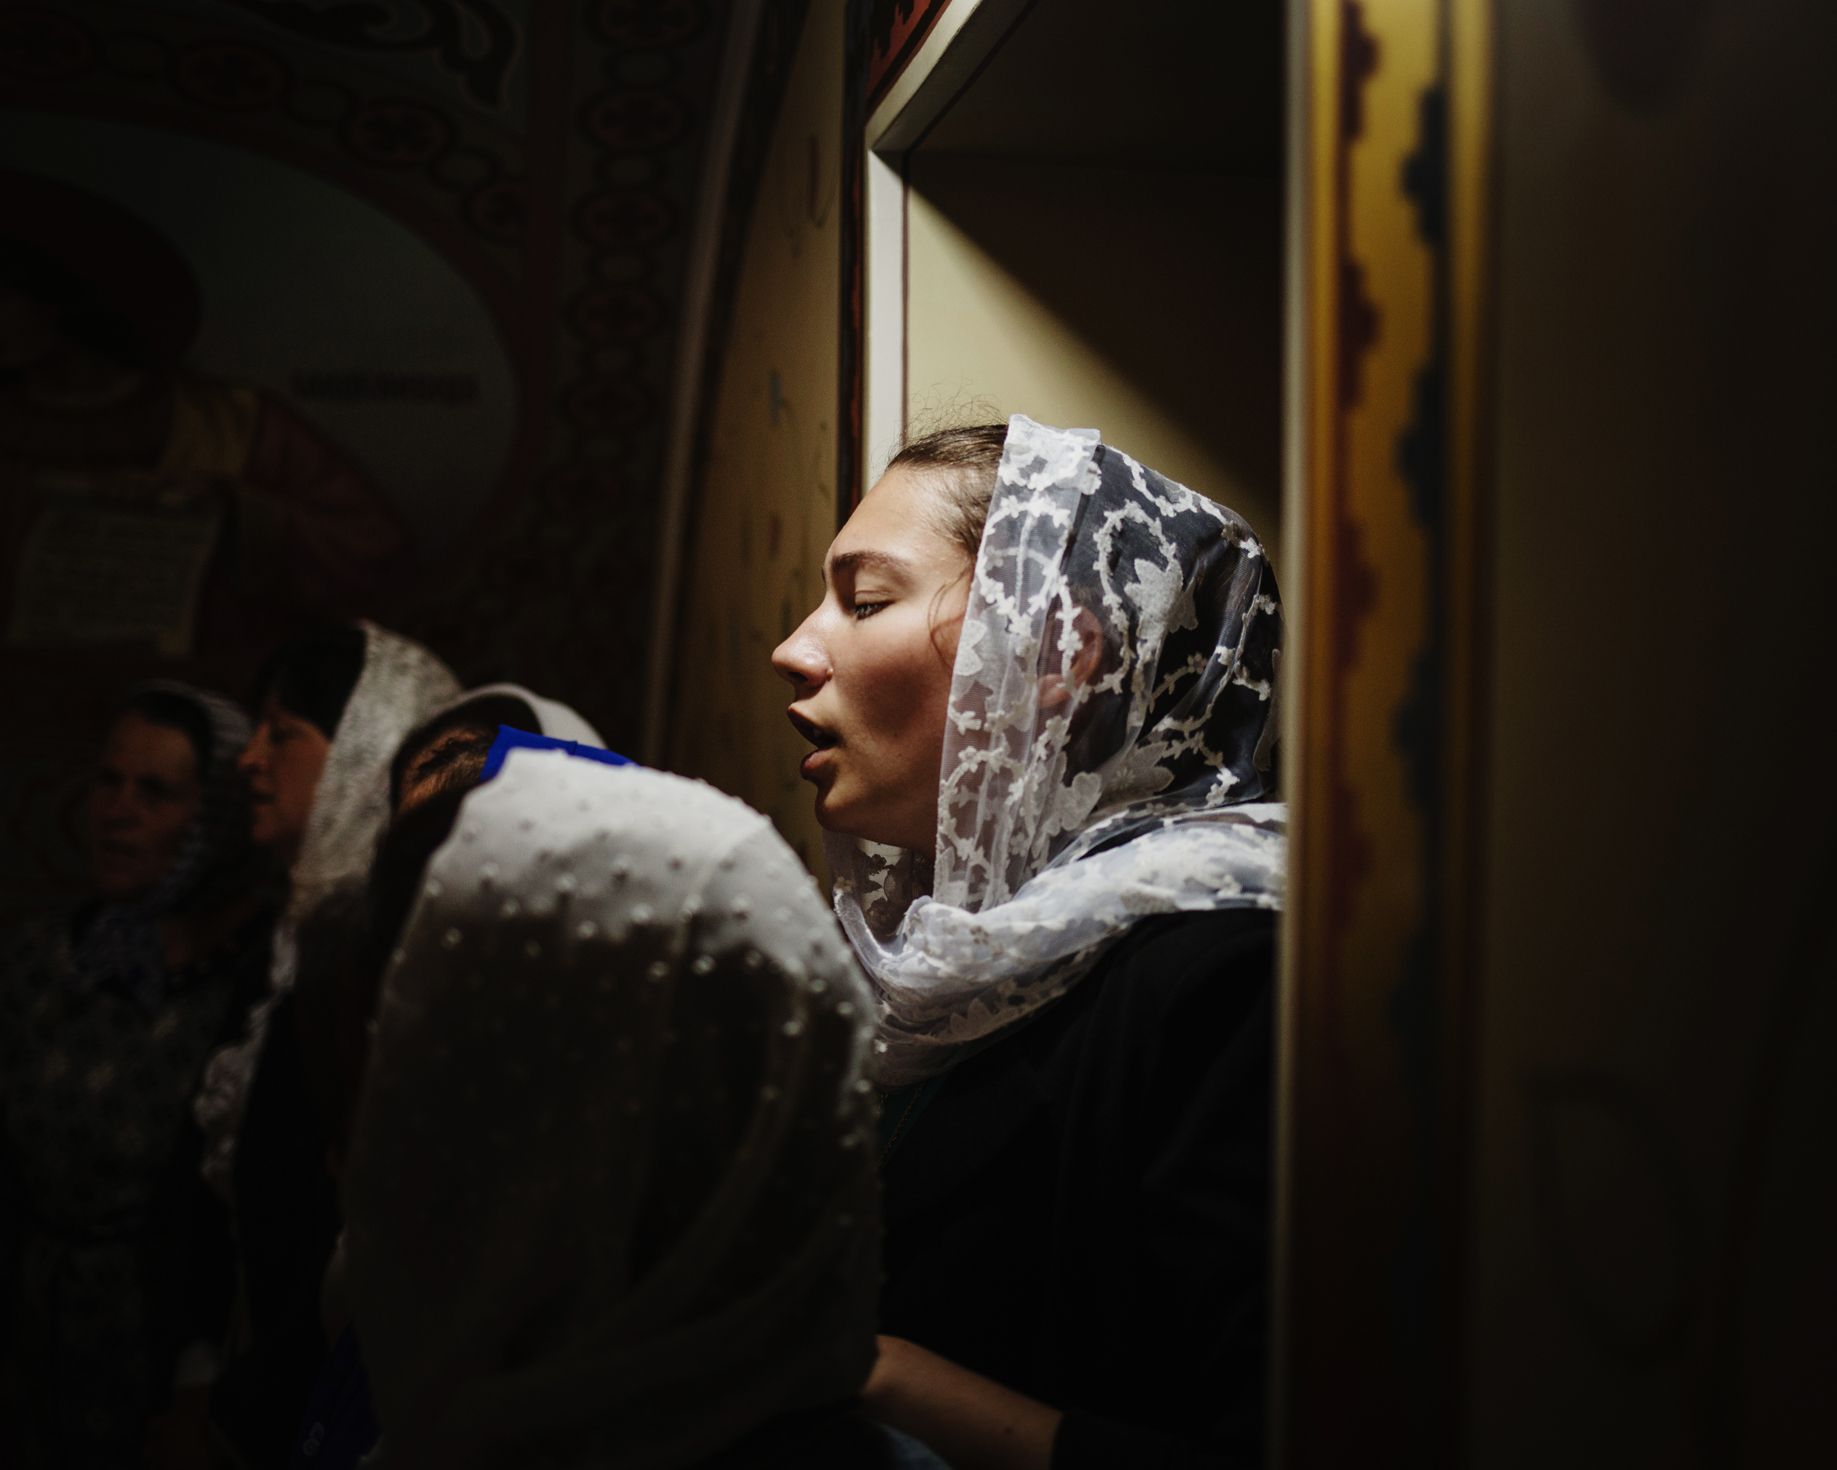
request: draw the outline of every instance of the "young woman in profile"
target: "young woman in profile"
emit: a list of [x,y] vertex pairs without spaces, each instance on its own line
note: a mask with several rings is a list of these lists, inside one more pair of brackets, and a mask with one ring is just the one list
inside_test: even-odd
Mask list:
[[1262,1463],[1275,924],[1285,865],[1285,809],[1274,800],[1275,678],[1282,627],[1274,575],[1245,522],[1080,431],[1050,430],[1018,416],[1008,425],[948,431],[907,446],[836,538],[827,557],[825,600],[773,656],[797,694],[789,716],[814,746],[801,771],[816,787],[840,916],[880,1003],[872,1070],[884,1093],[880,1146],[887,1227],[879,1361],[863,1395],[869,1409],[963,1469]]

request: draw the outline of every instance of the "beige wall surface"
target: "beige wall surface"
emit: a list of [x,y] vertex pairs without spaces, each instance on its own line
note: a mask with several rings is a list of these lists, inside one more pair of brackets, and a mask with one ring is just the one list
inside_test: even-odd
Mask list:
[[1830,856],[1837,813],[1827,684],[1833,670],[1831,413],[1836,97],[1837,9],[1823,0],[1645,7],[1501,0],[1500,399],[1491,817],[1469,1424],[1471,1464],[1487,1467],[1784,1466],[1830,1462],[1837,1439],[1837,1000]]
[[[1057,427],[1097,427],[1106,441],[1181,483],[1237,509],[1280,561],[1280,196],[1273,184],[1206,174],[921,153],[912,157],[908,201],[907,386],[910,422],[917,428],[978,415],[997,421],[1017,412]],[[869,445],[869,456],[883,464],[891,446]]]
[[824,0],[810,6],[750,226],[713,419],[710,457],[688,559],[669,750],[670,769],[707,780],[767,813],[807,864],[822,872],[821,832],[814,820],[811,788],[799,780],[796,766],[809,749],[784,718],[790,690],[770,670],[769,653],[820,599],[822,558],[834,531],[837,373],[843,4]]

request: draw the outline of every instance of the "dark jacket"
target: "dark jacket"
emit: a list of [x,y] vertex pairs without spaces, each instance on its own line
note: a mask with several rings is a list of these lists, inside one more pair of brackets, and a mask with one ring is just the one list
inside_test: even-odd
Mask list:
[[149,1418],[167,1407],[181,1350],[195,1343],[215,1347],[224,1338],[235,1283],[235,1254],[227,1210],[200,1177],[202,1141],[191,1107],[205,1062],[267,982],[274,915],[268,908],[254,914],[210,953],[165,977],[167,994],[156,1013],[111,979],[87,991],[74,984],[73,955],[98,906],[91,902],[71,916],[29,926],[12,943],[0,970],[0,1291],[6,1301],[3,1353],[12,1359],[15,1401],[0,1434],[0,1462],[12,1453],[20,1465],[126,1462],[138,1458]]
[[884,1165],[886,1239],[881,1328],[1066,1412],[1052,1458],[1058,1470],[1123,1466],[1252,1466],[1262,1464],[1270,1190],[1275,915],[1242,909],[1150,919],[1135,927],[1067,996],[1007,1038],[959,1064],[924,1105]]
[[320,1287],[341,1226],[335,1185],[327,1169],[327,1142],[314,1108],[299,1036],[297,1002],[291,991],[279,1000],[271,1013],[237,1138],[233,1175],[233,1191],[245,1292],[249,1344],[216,1384],[210,1406],[213,1421],[249,1470],[284,1470],[298,1441],[302,1420],[330,1354],[321,1323]]

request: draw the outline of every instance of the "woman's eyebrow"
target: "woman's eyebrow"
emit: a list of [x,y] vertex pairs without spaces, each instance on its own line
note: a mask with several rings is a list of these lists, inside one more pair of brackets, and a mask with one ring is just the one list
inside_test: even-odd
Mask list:
[[911,562],[892,554],[870,550],[862,550],[845,553],[833,558],[826,569],[826,578],[842,574],[856,575],[863,569],[877,570],[896,576],[908,575],[911,571]]

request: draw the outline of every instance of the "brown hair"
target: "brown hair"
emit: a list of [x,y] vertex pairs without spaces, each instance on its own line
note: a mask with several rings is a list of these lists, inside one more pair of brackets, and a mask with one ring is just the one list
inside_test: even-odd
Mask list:
[[937,515],[939,532],[963,549],[972,565],[977,558],[1008,430],[1006,424],[986,424],[939,430],[909,442],[889,461],[888,470],[900,467],[932,473],[945,492]]
[[476,784],[501,725],[540,735],[540,721],[525,699],[504,692],[472,698],[437,716],[405,738],[392,759],[390,771],[390,812],[398,811],[409,766],[438,745],[441,753],[417,773],[418,783],[437,782],[436,790],[458,785],[468,790]]

